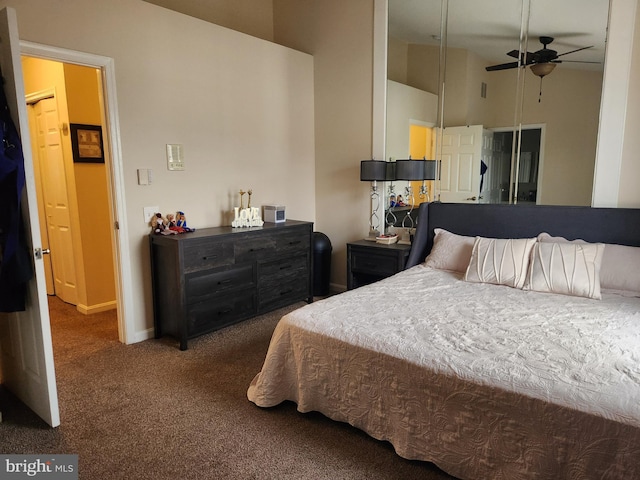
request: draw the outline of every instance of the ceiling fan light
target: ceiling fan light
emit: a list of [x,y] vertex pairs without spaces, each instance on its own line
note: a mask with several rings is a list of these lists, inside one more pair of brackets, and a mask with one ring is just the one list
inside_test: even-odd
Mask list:
[[553,71],[556,66],[556,63],[537,63],[532,65],[531,65],[530,69],[536,76],[543,77],[547,75]]

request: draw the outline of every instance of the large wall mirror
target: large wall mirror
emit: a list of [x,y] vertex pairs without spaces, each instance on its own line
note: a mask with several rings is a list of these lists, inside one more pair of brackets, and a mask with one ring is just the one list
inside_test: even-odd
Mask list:
[[385,159],[426,157],[441,160],[440,180],[432,184],[433,196],[444,201],[498,203],[532,203],[552,205],[591,205],[601,106],[609,0],[566,0],[562,2],[547,0],[388,0],[386,139]]

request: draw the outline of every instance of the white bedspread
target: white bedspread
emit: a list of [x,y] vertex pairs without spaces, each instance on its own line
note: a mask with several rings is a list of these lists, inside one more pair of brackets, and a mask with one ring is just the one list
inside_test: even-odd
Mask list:
[[605,293],[602,300],[523,291],[507,287],[463,282],[458,274],[418,266],[380,282],[311,304],[284,316],[275,330],[263,368],[249,386],[248,399],[265,408],[291,399],[301,412],[318,411],[336,420],[349,422],[376,438],[390,441],[402,457],[431,461],[459,478],[640,478],[640,299]]

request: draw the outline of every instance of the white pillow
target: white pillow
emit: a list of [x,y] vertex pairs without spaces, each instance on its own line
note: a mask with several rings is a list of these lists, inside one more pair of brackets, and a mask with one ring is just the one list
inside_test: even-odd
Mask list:
[[469,263],[475,239],[474,237],[464,236],[455,234],[443,229],[436,228],[433,247],[425,260],[425,265],[432,268],[453,271],[461,273],[465,272]]
[[539,242],[534,245],[525,289],[541,292],[546,292],[600,299],[601,295],[599,273],[605,244],[575,243],[554,242],[556,243]]
[[476,237],[470,261],[464,277],[464,281],[505,285],[518,288],[523,288],[527,273],[531,250],[536,242],[536,238],[510,239],[501,239]]
[[[602,289],[606,289],[630,292],[640,295],[640,247],[635,247],[613,244],[605,244],[604,253],[602,259],[600,271],[600,285]],[[538,241],[546,242],[588,243],[581,240],[575,240],[571,242],[562,237],[553,237],[545,232],[538,235]]]

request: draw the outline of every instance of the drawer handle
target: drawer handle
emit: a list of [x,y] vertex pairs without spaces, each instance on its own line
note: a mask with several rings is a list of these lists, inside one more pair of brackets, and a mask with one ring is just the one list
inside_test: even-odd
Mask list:
[[298,241],[291,241],[290,240],[289,245],[296,245],[301,243],[301,240],[296,240]]
[[292,292],[293,290],[294,289],[290,289],[282,292],[280,292],[280,296],[283,296],[288,294]]
[[248,250],[250,251],[249,252],[253,253],[254,252],[258,252],[266,249],[264,248],[252,248]]
[[229,308],[222,310],[218,311],[219,316],[220,315],[224,315],[232,312],[233,310],[233,308]]
[[206,256],[202,257],[202,260],[208,260],[215,259],[219,256],[218,255],[215,255],[211,256]]
[[232,283],[232,280],[230,279],[226,279],[224,280],[220,280],[218,283],[218,285],[226,285]]
[[291,264],[287,264],[289,265],[280,266],[279,270],[286,270],[292,268],[292,265]]

